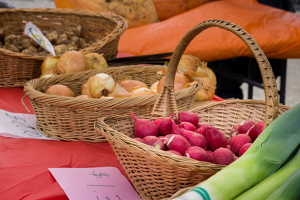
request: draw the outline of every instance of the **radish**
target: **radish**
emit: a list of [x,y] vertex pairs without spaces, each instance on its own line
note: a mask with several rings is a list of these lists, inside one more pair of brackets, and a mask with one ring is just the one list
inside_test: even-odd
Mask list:
[[168,152],[181,156],[182,156],[180,153],[174,150],[168,150]]
[[186,151],[184,155],[189,158],[190,158],[200,161],[209,162],[210,160],[209,155],[207,153],[203,148],[195,146],[193,146],[186,150]]
[[234,156],[234,161],[238,159],[239,157],[235,155]]
[[182,122],[190,122],[192,124],[196,127],[197,126],[199,122],[199,118],[198,115],[192,112],[188,111],[181,111],[178,115],[177,124],[180,124]]
[[181,135],[181,129],[176,125],[174,120],[172,120],[172,133],[171,131],[172,134]]
[[213,154],[213,152],[209,150],[206,150],[207,154],[208,154],[210,159],[209,162],[214,163]]
[[153,136],[147,136],[143,138],[143,139],[145,143],[158,149],[165,150],[165,146],[163,142],[157,137]]
[[162,120],[164,120],[164,118],[158,118],[153,121],[158,128]]
[[185,151],[189,148],[191,147],[191,146],[187,140],[183,136],[179,135],[172,135],[167,144],[168,149],[170,150],[174,150],[178,152],[183,155],[184,155]]
[[213,154],[214,162],[215,164],[228,165],[234,161],[234,156],[233,154],[229,149],[225,148],[220,148],[216,150],[215,150]]
[[140,138],[133,138],[133,139],[143,143],[145,144],[144,140]]
[[132,112],[130,112],[134,120],[134,127],[133,129],[134,137],[138,137],[143,139],[144,137],[149,136],[158,136],[158,129],[156,125],[151,121],[147,119],[137,119]]
[[230,145],[231,145],[233,140],[235,136],[232,136],[228,141],[227,139],[227,144]]
[[239,151],[242,146],[247,143],[252,143],[252,141],[250,137],[248,136],[250,135],[244,134],[240,134],[236,136],[235,136],[231,144],[231,148],[232,152],[236,154],[237,156],[239,153]]
[[230,137],[234,136],[239,134],[239,124],[238,124],[234,126],[233,126],[230,133]]
[[240,149],[239,152],[239,156],[242,156],[249,148],[252,144],[253,143],[248,143],[244,144]]
[[260,122],[259,122],[255,125],[257,125],[259,129],[263,128],[264,124],[264,121]]
[[168,141],[168,140],[169,139],[164,136],[158,136],[159,139],[166,145]]
[[200,134],[204,136],[205,137],[206,137],[207,127],[209,127],[209,125],[205,124],[198,124],[197,128],[196,128],[195,132]]
[[256,123],[254,121],[250,120],[243,120],[239,125],[239,126],[238,130],[239,134],[245,134],[249,131],[248,130],[252,128],[252,126],[256,125]]
[[231,150],[231,145],[227,145],[226,149],[227,147],[227,149]]
[[183,129],[182,130],[182,136],[185,137],[190,144],[192,146],[196,146],[200,147],[204,149],[207,149],[207,140],[203,135],[190,131]]
[[177,126],[181,129],[183,129],[195,132],[196,129],[194,125],[188,122],[182,122]]
[[208,142],[208,146],[210,150],[214,151],[219,148],[221,147],[226,148],[227,146],[227,140],[224,134],[216,128],[211,126],[207,128],[206,138]]
[[253,143],[255,140],[256,140],[258,132],[259,132],[259,129],[257,125],[256,124],[254,125],[249,129],[247,133],[250,137]]
[[164,136],[165,135],[171,134],[172,132],[172,124],[174,113],[172,113],[172,115],[170,117],[163,120],[161,122],[158,128],[159,132],[159,134]]
[[263,132],[263,128],[262,128],[258,131],[257,136],[257,137]]

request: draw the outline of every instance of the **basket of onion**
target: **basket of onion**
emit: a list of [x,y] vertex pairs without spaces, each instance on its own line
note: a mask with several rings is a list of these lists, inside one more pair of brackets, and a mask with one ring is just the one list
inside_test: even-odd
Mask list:
[[114,14],[100,13],[79,10],[63,9],[52,9],[40,8],[28,9],[23,8],[19,9],[0,9],[0,87],[23,87],[27,81],[40,77],[41,73],[41,68],[42,62],[48,57],[52,55],[28,36],[24,34],[24,29],[27,23],[31,21],[36,25],[53,46],[56,56],[61,56],[64,52],[74,50],[79,51],[83,54],[94,53],[102,54],[106,60],[110,60],[116,57],[118,50],[118,46],[119,38],[127,28],[127,23],[123,17]]
[[[161,65],[132,65],[116,67],[104,67],[100,58],[100,69],[94,66],[96,64],[87,62],[86,56],[82,55],[75,51],[70,51],[62,55],[59,59],[54,57],[50,58],[44,62],[50,61],[43,68],[42,78],[32,80],[26,83],[24,87],[25,96],[28,96],[36,116],[38,129],[46,136],[67,141],[106,142],[105,137],[94,130],[94,122],[99,118],[106,116],[120,115],[128,113],[132,111],[138,115],[151,116],[150,112],[153,108],[156,101],[160,95],[163,83],[167,82],[176,88],[173,92],[172,104],[177,107],[180,111],[191,109],[196,95],[203,86],[202,79],[192,76],[185,75],[182,73],[175,73],[181,57],[174,57],[172,60],[178,64],[166,67]],[[76,54],[76,59],[67,60],[71,57],[71,54]]]
[[[274,76],[270,65],[264,53],[251,36],[240,27],[227,21],[217,20],[209,20],[201,23],[192,28],[182,39],[176,48],[182,50],[174,52],[172,58],[180,57],[192,39],[204,30],[211,27],[218,27],[234,33],[248,45],[258,63],[264,83],[266,101],[246,100],[229,100],[208,104],[191,110],[181,111],[177,109],[173,93],[173,85],[165,81],[161,93],[152,110],[146,113],[124,113],[118,116],[107,116],[100,119],[95,123],[95,129],[107,139],[135,188],[143,199],[157,199],[168,198],[178,191],[191,187],[207,179],[228,165],[235,162],[242,156],[267,126],[280,115],[287,111],[290,107],[278,104],[278,92]],[[178,64],[171,59],[170,66]]]

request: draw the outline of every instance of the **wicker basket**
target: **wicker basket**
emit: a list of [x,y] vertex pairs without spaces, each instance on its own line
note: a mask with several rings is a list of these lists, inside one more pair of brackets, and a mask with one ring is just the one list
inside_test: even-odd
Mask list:
[[[106,73],[111,75],[117,81],[128,79],[144,81],[149,86],[163,77],[156,73],[164,67],[160,65],[149,65],[145,66],[133,65],[128,66],[113,67],[61,75],[49,78],[36,79],[28,82],[24,87],[25,96],[28,96],[35,112],[36,116],[38,129],[46,136],[62,140],[69,141],[107,142],[104,136],[94,131],[94,122],[99,118],[104,116],[121,115],[131,111],[139,115],[146,115],[151,116],[150,113],[159,95],[159,94],[144,96],[140,96],[128,98],[102,99],[82,99],[70,97],[65,97],[54,95],[48,95],[44,93],[49,87],[55,84],[62,84],[67,86],[73,91],[75,96],[81,94],[81,85],[92,76],[98,73]],[[203,87],[202,81],[198,79],[197,83],[189,87],[175,92],[174,100],[179,110],[184,110],[191,109],[193,104],[196,93]],[[177,64],[174,70],[170,65],[166,75],[172,88],[174,83],[175,73],[171,74],[177,70]],[[178,63],[180,59],[179,56],[177,61]]]
[[[103,53],[104,57],[108,60],[115,58],[117,54],[119,40],[120,36],[127,28],[127,22],[121,17],[117,15],[77,10],[51,9],[39,9],[0,9],[0,27],[3,27],[7,25],[13,25],[16,30],[15,34],[23,34],[26,23],[31,21],[42,31],[51,31],[56,30],[60,34],[71,27],[75,27],[79,24],[82,25],[82,34],[84,38],[93,39],[99,38],[100,41],[80,51],[84,54],[89,53]],[[0,87],[23,87],[28,80],[39,78],[41,71],[41,66],[45,56],[31,56],[6,50],[0,47]]]
[[[129,177],[135,188],[143,199],[160,199],[169,197],[182,188],[187,188],[195,185],[205,180],[226,166],[206,162],[202,162],[160,150],[132,139],[133,135],[133,120],[130,115],[115,116],[99,119],[95,124],[95,130],[105,136],[112,147],[118,159]],[[266,126],[270,124],[277,116],[289,109],[289,107],[278,104],[278,92],[274,76],[268,60],[260,48],[251,36],[241,28],[236,25],[226,21],[218,20],[209,20],[197,25],[188,32],[181,41],[177,48],[185,49],[194,37],[206,29],[212,27],[218,27],[229,31],[235,34],[245,42],[253,53],[259,65],[264,82],[266,101],[246,100],[228,100],[216,103],[213,103],[190,110],[200,117],[200,123],[205,123],[214,126],[219,129],[229,138],[230,131],[233,126],[246,119],[251,119],[257,122],[264,121]],[[158,100],[155,105],[152,113],[164,117],[169,116],[168,112],[160,112],[162,108],[170,109],[170,104]],[[145,115],[140,115],[139,118],[155,119],[156,117],[149,117]],[[179,111],[173,109],[174,114]],[[173,56],[181,56],[174,53]]]

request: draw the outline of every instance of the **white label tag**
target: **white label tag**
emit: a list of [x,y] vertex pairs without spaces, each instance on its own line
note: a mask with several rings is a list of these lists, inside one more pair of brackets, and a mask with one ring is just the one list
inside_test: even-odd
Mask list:
[[26,34],[39,44],[42,47],[50,53],[55,56],[55,53],[54,48],[50,42],[43,34],[32,22],[28,22],[25,27],[24,33]]

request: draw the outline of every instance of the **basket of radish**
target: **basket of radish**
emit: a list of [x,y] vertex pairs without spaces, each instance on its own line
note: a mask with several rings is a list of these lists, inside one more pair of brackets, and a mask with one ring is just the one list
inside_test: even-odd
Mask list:
[[133,112],[101,118],[95,124],[95,130],[107,139],[135,188],[143,199],[160,199],[169,197],[181,189],[193,186],[207,179],[227,166],[238,161],[266,127],[280,115],[287,111],[290,107],[278,104],[278,91],[272,69],[265,55],[252,37],[245,31],[236,25],[226,21],[218,20],[208,20],[193,27],[182,39],[176,48],[170,62],[169,66],[178,65],[178,60],[194,37],[206,29],[212,27],[218,27],[229,31],[235,34],[246,43],[258,62],[264,84],[266,101],[246,100],[227,100],[208,104],[188,111],[178,111],[175,103],[173,87],[170,77],[174,76],[175,70],[168,70],[161,92],[153,108],[151,117],[144,115],[137,115]]

